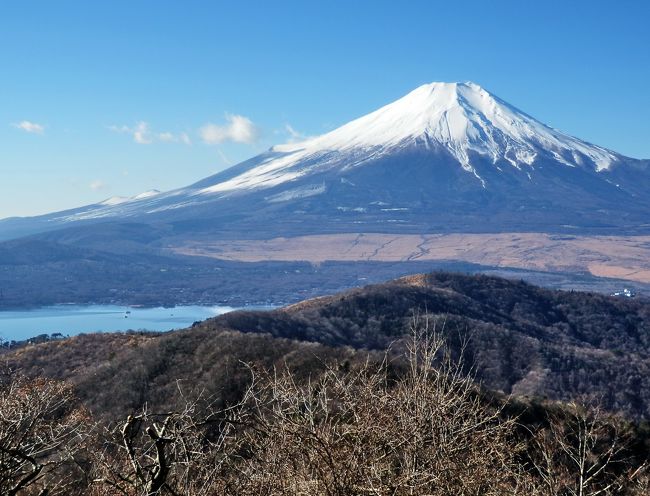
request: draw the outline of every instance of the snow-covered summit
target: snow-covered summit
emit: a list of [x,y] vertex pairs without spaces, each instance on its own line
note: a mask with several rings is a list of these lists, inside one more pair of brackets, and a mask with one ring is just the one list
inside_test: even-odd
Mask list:
[[364,151],[377,155],[390,152],[396,148],[420,144],[448,152],[467,171],[479,177],[473,165],[473,156],[479,155],[495,164],[503,162],[518,169],[533,165],[540,156],[551,159],[571,167],[589,167],[599,171],[608,169],[619,159],[616,154],[605,149],[585,142],[549,127],[515,108],[474,83],[450,83],[434,82],[419,87],[400,99],[323,135],[303,141],[274,146],[270,151],[278,154],[255,167],[227,180],[204,189],[204,193],[275,186],[302,176],[310,171],[303,168],[295,168],[295,164],[329,153],[358,153]]

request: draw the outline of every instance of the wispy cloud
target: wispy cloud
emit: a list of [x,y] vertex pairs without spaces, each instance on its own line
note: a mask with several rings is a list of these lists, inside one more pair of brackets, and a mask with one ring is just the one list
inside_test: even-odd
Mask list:
[[159,133],[158,138],[161,142],[173,142],[175,141],[175,137],[173,133],[167,132],[162,132],[164,133]]
[[[258,140],[260,133],[259,128],[247,117],[235,114],[225,114],[226,123],[222,125],[211,123],[207,123],[199,129],[199,137],[204,143],[213,145],[228,142],[252,144]],[[192,140],[187,132],[174,133],[169,131],[154,131],[147,121],[139,121],[134,126],[124,125],[111,125],[107,128],[115,133],[126,134],[130,135],[135,143],[146,145],[157,143],[180,143],[186,145],[192,145]]]
[[30,121],[24,120],[18,123],[12,123],[11,125],[16,128],[24,131],[29,133],[38,134],[43,134],[46,126]]
[[201,127],[199,131],[200,136],[204,143],[209,144],[218,144],[226,142],[230,142],[251,144],[257,141],[259,134],[259,128],[248,118],[240,115],[232,114],[226,114],[226,119],[227,123],[223,125],[208,123]]
[[285,126],[285,131],[289,136],[289,142],[293,142],[303,141],[312,137],[298,131],[289,124],[287,123]]
[[161,142],[174,143],[180,143],[191,146],[192,142],[188,134],[184,132],[176,134],[169,132],[162,132],[157,135],[157,139]]
[[94,180],[96,181],[92,181],[89,185],[90,189],[94,191],[99,191],[105,189],[106,189],[107,186],[103,181],[99,180]]
[[128,134],[132,136],[135,143],[146,145],[156,142],[171,143],[182,143],[187,145],[191,145],[191,141],[187,133],[182,133],[176,134],[169,132],[153,132],[149,124],[144,121],[139,121],[135,126],[119,125],[112,125],[107,128],[116,133]]
[[217,148],[217,152],[223,164],[228,165],[232,165],[233,162],[228,158],[222,150],[218,149]]
[[153,141],[150,136],[149,125],[145,122],[141,120],[132,131],[133,138],[136,143],[141,144],[151,144]]

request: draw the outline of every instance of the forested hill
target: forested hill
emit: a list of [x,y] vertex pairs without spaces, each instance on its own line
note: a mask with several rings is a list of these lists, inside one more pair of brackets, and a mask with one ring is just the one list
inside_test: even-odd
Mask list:
[[427,317],[457,350],[465,346],[464,357],[467,364],[474,367],[479,381],[487,387],[518,395],[532,395],[567,400],[582,396],[597,398],[609,409],[637,417],[650,418],[650,384],[646,379],[650,374],[650,300],[637,298],[620,298],[591,293],[555,291],[540,288],[523,282],[479,275],[433,273],[403,278],[386,284],[374,285],[340,294],[307,301],[271,312],[234,312],[199,324],[199,329],[228,328],[244,332],[269,333],[275,336],[318,342],[334,346],[347,345],[359,348],[383,349],[404,334],[414,316]]

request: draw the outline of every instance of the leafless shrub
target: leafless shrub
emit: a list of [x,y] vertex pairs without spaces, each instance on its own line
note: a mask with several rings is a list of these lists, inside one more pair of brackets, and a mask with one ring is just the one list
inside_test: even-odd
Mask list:
[[82,477],[76,459],[82,448],[89,419],[87,413],[76,401],[70,385],[62,382],[41,378],[32,380],[19,375],[5,373],[0,383],[0,494],[11,496],[19,494],[37,494],[60,495],[69,494]]
[[622,494],[648,494],[635,491],[647,484],[647,475],[645,465],[635,467],[631,465],[626,441],[627,433],[621,431],[621,422],[606,415],[597,407],[587,407],[574,402],[564,406],[560,412],[550,416],[548,428],[541,429],[535,434],[532,452],[535,469],[541,481],[540,493],[552,496],[559,495],[592,496]]
[[185,396],[179,387],[181,402],[179,410],[162,413],[152,413],[145,407],[138,415],[131,415],[124,421],[105,429],[103,436],[103,447],[95,452],[94,468],[95,476],[93,481],[95,494],[141,496],[164,494],[179,495],[198,495],[217,494],[224,481],[223,472],[226,468],[230,453],[237,445],[234,429],[243,422],[243,413],[239,405],[217,411],[202,393],[191,399]]
[[506,494],[527,493],[529,482],[514,460],[518,447],[512,437],[514,421],[500,419],[499,410],[485,406],[471,378],[462,373],[459,365],[451,360],[442,340],[426,322],[414,322],[407,350],[408,370],[402,377],[391,380],[387,363],[375,364],[367,363],[358,370],[343,373],[331,366],[322,377],[306,384],[297,384],[288,370],[259,378],[250,399],[255,416],[255,427],[245,432],[249,452],[240,465],[238,495],[393,495]]

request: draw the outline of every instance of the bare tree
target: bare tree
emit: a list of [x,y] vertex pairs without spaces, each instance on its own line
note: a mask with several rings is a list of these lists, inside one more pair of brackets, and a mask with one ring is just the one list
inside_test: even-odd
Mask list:
[[229,456],[229,449],[237,444],[233,427],[241,424],[243,414],[239,405],[220,410],[214,409],[212,403],[206,399],[202,393],[191,399],[187,398],[179,387],[180,397],[180,407],[172,412],[152,413],[145,407],[138,415],[129,415],[126,420],[105,429],[103,436],[103,445],[95,454],[95,476],[93,480],[95,494],[116,494],[134,496],[150,496],[162,494],[181,495],[215,494],[224,481],[221,472]]
[[407,372],[394,379],[388,361],[378,364],[368,363],[356,370],[347,373],[330,366],[319,379],[298,385],[289,370],[262,376],[254,386],[252,410],[256,413],[254,428],[245,431],[248,454],[239,465],[237,495],[373,495],[530,494],[530,482],[514,459],[519,447],[512,437],[514,421],[500,418],[500,409],[486,406],[471,378],[463,373],[460,364],[451,360],[443,341],[426,320],[413,323],[410,341],[407,346]]
[[550,415],[548,428],[539,430],[535,436],[533,454],[535,468],[542,482],[543,493],[548,495],[593,496],[620,494],[625,490],[634,495],[633,485],[642,486],[645,465],[634,467],[630,465],[630,459],[626,444],[626,434],[620,431],[621,422],[603,414],[597,407],[589,407],[575,403],[569,403],[559,413]]
[[82,476],[75,460],[83,445],[85,431],[89,417],[87,413],[76,401],[71,386],[63,382],[40,378],[31,380],[20,375],[5,373],[0,383],[0,493],[8,496],[20,494],[69,494]]

